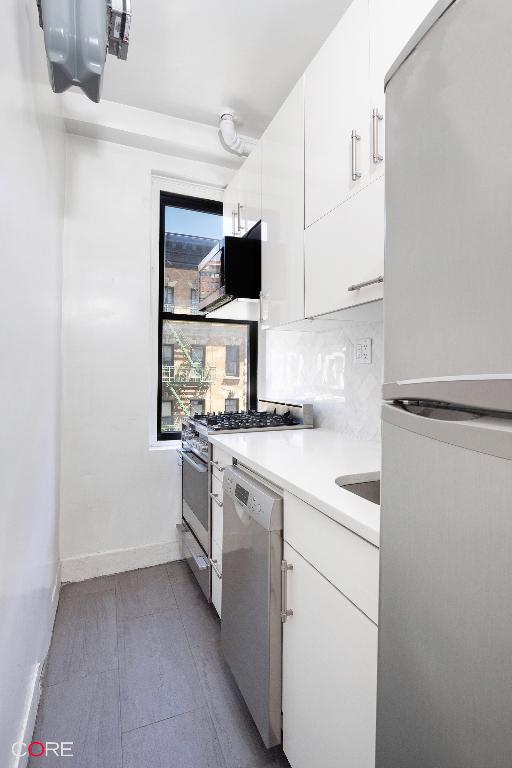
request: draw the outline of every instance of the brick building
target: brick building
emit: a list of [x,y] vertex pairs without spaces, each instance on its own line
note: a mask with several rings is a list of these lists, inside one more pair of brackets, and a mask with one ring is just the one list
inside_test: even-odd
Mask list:
[[[180,430],[183,418],[193,412],[233,411],[245,409],[248,380],[248,331],[246,325],[214,323],[200,323],[183,320],[165,320],[163,324],[162,341],[162,432]],[[216,244],[215,240],[166,232],[165,241],[164,287],[164,311],[176,314],[194,314],[198,313],[197,296],[197,266]]]

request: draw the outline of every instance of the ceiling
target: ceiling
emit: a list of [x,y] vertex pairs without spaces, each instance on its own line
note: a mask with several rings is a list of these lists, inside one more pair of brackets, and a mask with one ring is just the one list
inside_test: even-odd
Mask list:
[[215,126],[223,109],[232,108],[238,118],[241,133],[258,139],[288,93],[349,5],[351,0],[132,0],[132,24],[128,60],[124,62],[108,56],[101,98]]

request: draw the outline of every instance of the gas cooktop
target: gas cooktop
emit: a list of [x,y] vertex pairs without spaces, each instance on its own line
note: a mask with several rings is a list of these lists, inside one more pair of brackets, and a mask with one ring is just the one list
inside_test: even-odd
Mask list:
[[260,429],[278,427],[298,426],[300,422],[294,418],[289,411],[282,415],[275,413],[256,411],[247,411],[245,412],[223,412],[198,416],[194,416],[194,421],[207,426],[212,431],[250,429]]
[[[203,414],[197,414],[189,419],[189,424],[204,434],[212,434],[216,433],[307,428],[313,427],[313,419],[312,406],[308,405],[294,406],[280,403],[268,403],[264,401],[259,401],[260,410],[256,410],[237,412],[223,412]],[[264,411],[261,406],[268,406]]]

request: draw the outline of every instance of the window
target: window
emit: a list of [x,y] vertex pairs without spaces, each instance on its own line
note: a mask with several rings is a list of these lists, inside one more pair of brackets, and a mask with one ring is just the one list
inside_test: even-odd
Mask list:
[[198,288],[191,288],[190,302],[191,314],[195,314],[199,312],[199,305]]
[[174,312],[174,287],[165,285],[164,290],[164,311],[169,312]]
[[196,414],[205,414],[205,399],[190,399],[190,415],[192,416]]
[[226,348],[226,354],[225,375],[232,377],[239,377],[240,373],[240,350],[238,345],[227,345]]
[[[222,204],[214,201],[161,193],[160,212],[160,283],[159,308],[157,432],[159,440],[180,439],[182,421],[191,414],[235,409],[256,408],[257,323],[210,319],[201,314],[198,309],[197,266],[222,237]],[[224,381],[226,375],[237,376],[239,381],[229,382],[229,388]]]
[[168,400],[162,401],[162,432],[168,432],[172,430],[174,426],[173,406],[173,402]]
[[172,344],[164,343],[162,346],[162,364],[165,365],[173,366],[174,360],[174,345]]
[[194,363],[196,363],[201,366],[205,366],[206,354],[206,349],[204,345],[192,344],[190,348],[190,355]]

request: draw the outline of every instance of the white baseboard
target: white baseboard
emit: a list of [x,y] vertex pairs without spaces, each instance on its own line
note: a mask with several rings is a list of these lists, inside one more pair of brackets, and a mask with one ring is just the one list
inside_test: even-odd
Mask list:
[[[61,568],[59,563],[56,569],[54,585],[52,591],[50,610],[50,626],[51,630],[48,635],[47,643],[44,649],[44,657],[34,665],[32,676],[27,694],[25,712],[19,740],[27,744],[31,742],[35,726],[36,718],[41,695],[41,680],[47,655],[48,655],[58,604],[61,582]],[[13,757],[12,768],[26,768],[28,761],[28,755],[17,758]]]
[[181,558],[181,548],[180,541],[171,541],[160,543],[141,547],[110,551],[69,558],[62,560],[62,582],[73,582],[82,581],[87,579],[161,564]]

